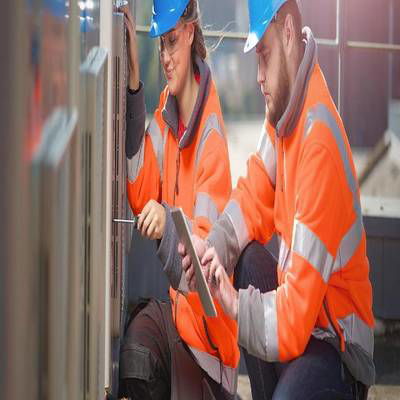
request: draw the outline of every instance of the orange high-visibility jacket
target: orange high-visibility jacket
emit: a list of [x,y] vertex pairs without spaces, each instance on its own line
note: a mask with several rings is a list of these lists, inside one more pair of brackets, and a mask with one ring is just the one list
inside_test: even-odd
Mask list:
[[251,353],[269,361],[287,361],[297,357],[303,353],[311,335],[328,341],[341,351],[342,358],[355,378],[369,385],[373,384],[375,373],[372,357],[373,351],[373,335],[372,292],[369,277],[369,265],[366,253],[366,236],[363,228],[358,185],[350,147],[341,118],[330,95],[325,79],[316,59],[316,43],[309,28],[304,28],[306,47],[288,107],[275,130],[266,122],[260,140],[257,152],[249,158],[247,176],[240,179],[223,213],[213,228],[208,239],[215,248],[224,266],[231,272],[241,252],[252,239],[266,244],[275,232],[280,242],[277,290],[262,294],[251,286],[246,290],[239,290],[239,342]]
[[222,211],[231,193],[231,179],[227,144],[219,99],[208,66],[198,58],[197,63],[200,74],[199,94],[187,129],[179,141],[177,136],[178,124],[178,114],[176,98],[169,94],[168,87],[161,93],[159,105],[145,133],[139,149],[128,161],[128,179],[127,186],[128,198],[134,213],[138,214],[150,199],[162,202],[166,211],[166,224],[164,236],[159,244],[158,253],[171,284],[170,293],[173,316],[178,332],[190,349],[201,367],[215,380],[223,385],[231,393],[235,393],[239,352],[237,342],[237,324],[224,313],[221,307],[215,299],[218,315],[215,319],[205,316],[197,293],[190,293],[186,296],[177,291],[178,287],[183,289],[187,285],[181,265],[181,258],[177,252],[178,239],[170,213],[170,207],[182,207],[191,231],[202,237],[206,236],[215,220]]

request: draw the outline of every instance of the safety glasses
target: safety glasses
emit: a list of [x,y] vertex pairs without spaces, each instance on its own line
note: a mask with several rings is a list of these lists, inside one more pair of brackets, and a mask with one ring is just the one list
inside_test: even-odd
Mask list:
[[170,57],[171,57],[175,54],[179,47],[179,43],[182,35],[181,34],[185,27],[185,24],[183,24],[178,27],[168,32],[160,37],[159,49],[159,53],[161,61],[164,61],[167,52]]

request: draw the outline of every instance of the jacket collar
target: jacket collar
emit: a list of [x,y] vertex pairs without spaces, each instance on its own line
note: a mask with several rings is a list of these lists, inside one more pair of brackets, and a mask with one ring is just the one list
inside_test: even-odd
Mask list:
[[287,108],[281,118],[277,123],[276,130],[278,137],[285,137],[290,136],[297,124],[302,112],[307,92],[309,81],[317,61],[317,45],[310,27],[303,27],[303,40],[305,43],[305,50],[303,59],[300,65],[289,101]]
[[[196,133],[202,114],[203,109],[209,93],[211,81],[211,75],[210,70],[206,62],[196,55],[195,62],[200,75],[200,82],[199,89],[195,105],[187,128],[179,143],[179,148],[184,148],[190,145]],[[175,96],[168,94],[167,100],[162,113],[163,118],[170,128],[175,136],[178,137],[178,127],[179,117],[177,100]]]

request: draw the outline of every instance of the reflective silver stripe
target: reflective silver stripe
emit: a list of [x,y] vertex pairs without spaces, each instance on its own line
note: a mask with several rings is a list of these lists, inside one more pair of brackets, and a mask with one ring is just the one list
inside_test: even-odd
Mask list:
[[229,393],[234,394],[236,393],[237,385],[238,368],[233,368],[223,364],[220,359],[206,352],[197,349],[193,347],[189,346],[190,350],[196,359],[199,366],[215,381],[223,386]]
[[211,132],[216,131],[221,137],[224,141],[226,140],[223,134],[219,121],[218,117],[216,113],[211,113],[207,119],[203,129],[200,141],[197,149],[195,165],[197,167],[200,161],[205,144],[207,140],[211,133]]
[[[373,329],[370,327],[354,313],[353,313],[342,319],[337,319],[338,323],[343,330],[344,341],[348,344],[357,344],[366,352],[372,356],[373,355],[374,341],[374,336]],[[337,337],[335,330],[329,322],[328,328],[316,327],[313,331],[313,336],[319,339],[324,340]]]
[[276,290],[261,294],[264,308],[264,315],[266,338],[267,361],[276,361],[279,359],[278,344],[278,333],[277,320],[276,297]]
[[344,332],[344,336],[347,343],[355,343],[361,346],[368,354],[373,355],[374,339],[373,329],[370,327],[361,319],[355,314],[353,313],[342,319],[338,319],[339,325],[343,328]]
[[363,227],[362,220],[361,216],[357,216],[356,220],[348,231],[342,239],[336,256],[333,272],[335,272],[345,266],[346,266],[349,261],[354,254],[358,247],[363,233]]
[[240,253],[249,242],[249,236],[247,226],[243,215],[240,207],[236,200],[230,200],[226,206],[224,210],[224,214],[227,215],[234,229],[235,234],[239,247]]
[[127,158],[127,170],[128,180],[133,183],[135,182],[143,166],[144,162],[144,145],[145,141],[143,136],[143,139],[140,147],[138,151],[131,159]]
[[148,127],[146,133],[149,135],[152,142],[153,149],[156,156],[160,174],[162,178],[163,170],[163,166],[164,146],[164,142],[162,134],[159,126],[154,117]]
[[217,220],[219,213],[216,205],[213,200],[211,196],[206,193],[202,192],[198,192],[196,198],[194,213],[194,217],[204,217],[208,219],[212,224]]
[[263,127],[260,137],[259,142],[257,148],[257,152],[263,162],[265,168],[272,184],[275,188],[276,180],[276,157],[275,148],[267,131]]
[[319,122],[324,123],[329,129],[332,133],[334,137],[340,153],[343,163],[347,180],[350,188],[353,193],[356,191],[357,186],[356,181],[351,169],[350,163],[349,156],[346,149],[345,143],[343,139],[340,127],[338,125],[336,120],[327,107],[324,104],[320,103],[315,106],[316,107],[311,108],[307,115],[304,131],[306,137],[310,134],[313,127],[314,123]]
[[334,260],[333,256],[329,252],[324,244],[317,235],[313,232],[304,224],[295,219],[294,221],[292,250],[310,263],[321,275],[325,283],[327,283],[330,277],[332,271]]
[[337,336],[334,330],[331,325],[330,323],[328,329],[323,328],[319,327],[314,328],[312,334],[315,338],[322,340],[331,339],[336,337]]
[[280,237],[280,242],[279,255],[278,266],[282,271],[286,271],[291,266],[292,262],[292,256],[291,249],[287,245],[283,237]]
[[326,106],[320,103],[311,109],[307,115],[304,130],[305,138],[309,135],[315,122],[320,122],[325,124],[333,135],[341,156],[347,181],[350,189],[353,195],[353,205],[356,216],[356,220],[342,239],[338,249],[332,272],[335,272],[346,265],[353,255],[358,247],[362,237],[363,229],[360,201],[358,193],[358,188],[355,176],[352,171],[349,157],[340,128],[335,118]]

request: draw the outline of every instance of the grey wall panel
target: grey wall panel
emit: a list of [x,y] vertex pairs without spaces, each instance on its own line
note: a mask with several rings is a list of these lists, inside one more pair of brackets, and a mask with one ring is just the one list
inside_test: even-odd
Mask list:
[[375,316],[380,318],[395,319],[400,319],[400,293],[399,289],[400,285],[400,218],[376,216],[364,216],[364,222],[367,238],[367,252],[370,263],[370,277],[373,289],[373,306]]
[[382,310],[384,306],[383,295],[384,294],[383,287],[383,268],[381,268],[383,257],[383,240],[380,238],[372,238],[374,237],[368,239],[367,244],[367,252],[369,260],[370,266],[370,279],[372,283],[373,289],[373,306],[375,314]]
[[384,239],[383,246],[383,270],[384,275],[383,279],[384,283],[383,293],[384,303],[384,312],[382,316],[385,318],[400,318],[400,237],[396,239]]

